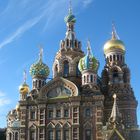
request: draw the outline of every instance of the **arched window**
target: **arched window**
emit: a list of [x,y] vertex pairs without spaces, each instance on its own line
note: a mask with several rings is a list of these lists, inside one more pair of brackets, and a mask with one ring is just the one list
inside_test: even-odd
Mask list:
[[70,140],[70,136],[69,125],[67,123],[64,125],[63,134],[63,139],[66,140]]
[[86,129],[85,132],[85,140],[91,140],[91,129]]
[[81,75],[81,74],[78,67],[78,62],[76,65],[76,75],[77,77]]
[[110,54],[110,63],[112,60],[112,56]]
[[18,139],[19,135],[18,137],[18,132],[15,132],[15,140],[19,140]]
[[119,77],[118,72],[119,71],[115,70],[113,72],[113,81],[114,83],[118,83],[119,81]]
[[48,140],[53,140],[53,130],[49,130],[48,133]]
[[55,140],[61,140],[61,126],[62,125],[58,124],[56,126],[56,131],[55,138],[56,136]]
[[93,82],[93,75],[91,75],[90,78],[90,82]]
[[117,55],[117,61],[119,61],[119,55]]
[[87,75],[87,83],[89,83],[89,75]]
[[64,77],[67,77],[69,74],[69,62],[68,61],[64,61]]
[[36,135],[35,130],[36,129],[32,128],[30,130],[30,140],[36,140]]
[[84,76],[84,84],[86,81],[86,76]]
[[115,55],[113,55],[113,61],[115,61]]
[[39,80],[39,89],[41,86],[41,80]]

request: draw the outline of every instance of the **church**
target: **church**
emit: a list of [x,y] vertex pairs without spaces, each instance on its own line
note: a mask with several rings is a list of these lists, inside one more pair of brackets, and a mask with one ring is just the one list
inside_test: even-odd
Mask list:
[[66,15],[65,20],[67,28],[66,35],[64,39],[60,41],[60,47],[55,57],[52,69],[53,71],[53,78],[47,81],[50,71],[49,67],[43,61],[43,48],[40,49],[38,60],[32,64],[29,71],[32,78],[32,87],[30,90],[26,80],[26,72],[25,74],[23,83],[20,85],[19,90],[20,98],[15,109],[8,112],[7,119],[7,126],[6,139],[9,140],[138,140],[137,136],[139,132],[137,121],[137,115],[136,111],[138,103],[136,99],[130,83],[130,70],[125,60],[125,54],[126,52],[124,42],[118,38],[114,24],[112,27],[112,35],[109,40],[105,42],[103,54],[105,58],[105,65],[100,77],[98,74],[99,62],[92,52],[90,41],[87,41],[87,51],[85,54],[82,50],[82,43],[76,37],[75,28],[76,19],[70,6],[67,17]]

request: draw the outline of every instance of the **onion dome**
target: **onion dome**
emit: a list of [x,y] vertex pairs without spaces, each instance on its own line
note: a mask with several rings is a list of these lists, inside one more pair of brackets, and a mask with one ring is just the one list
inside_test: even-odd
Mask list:
[[76,21],[76,19],[72,12],[71,0],[70,2],[69,9],[69,13],[68,14],[64,19],[65,22],[68,23],[75,23]]
[[33,77],[41,77],[46,78],[49,74],[50,73],[49,68],[47,65],[42,62],[43,49],[41,47],[39,55],[39,60],[35,63],[31,65],[30,70],[30,75]]
[[85,57],[84,55],[84,57],[80,59],[78,66],[78,67],[80,71],[81,72],[85,70],[91,70],[95,72],[97,72],[99,64],[99,63],[95,57],[93,55],[91,51],[90,43],[88,40],[87,53]]
[[26,71],[24,71],[24,80],[23,85],[22,83],[19,87],[19,91],[21,94],[25,94],[29,93],[29,87],[26,83]]
[[112,29],[112,38],[105,43],[104,47],[104,51],[105,55],[106,53],[111,51],[118,50],[122,52],[125,52],[125,46],[123,42],[124,41],[121,41],[118,37],[117,33],[116,32],[115,26],[113,24]]

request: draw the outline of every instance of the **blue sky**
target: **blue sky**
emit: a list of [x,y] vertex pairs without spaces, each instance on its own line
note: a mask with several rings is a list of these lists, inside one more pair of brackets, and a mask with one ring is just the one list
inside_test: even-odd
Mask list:
[[[18,101],[19,97],[18,87],[23,81],[23,70],[26,69],[27,71],[27,83],[31,86],[31,77],[28,72],[31,64],[37,60],[38,56],[39,49],[38,45],[42,45],[44,50],[44,55],[43,59],[45,63],[47,63],[51,71],[55,55],[59,48],[59,44],[60,40],[64,38],[66,30],[66,26],[64,22],[64,18],[67,14],[68,10],[68,0],[21,0],[23,1],[15,0],[0,0],[0,127],[6,127],[6,116],[9,110],[15,107]],[[131,83],[135,93],[135,95],[140,104],[140,98],[139,94],[140,88],[140,60],[139,49],[140,39],[140,15],[139,17],[140,10],[139,6],[140,2],[139,0],[73,0],[72,3],[73,7],[73,11],[76,16],[77,20],[75,27],[77,38],[82,41],[82,48],[85,52],[86,48],[86,43],[88,38],[90,39],[92,48],[94,54],[100,62],[100,67],[98,73],[100,75],[105,63],[104,59],[103,48],[104,43],[110,38],[111,34],[111,22],[115,21],[117,32],[119,36],[124,42],[126,46],[126,62],[131,70]],[[139,105],[137,110],[139,125],[140,123],[140,105]],[[49,77],[52,77],[52,71],[51,73]]]

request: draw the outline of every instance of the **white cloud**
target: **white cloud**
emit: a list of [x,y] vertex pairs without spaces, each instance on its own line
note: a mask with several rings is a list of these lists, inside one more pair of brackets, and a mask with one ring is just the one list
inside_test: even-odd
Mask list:
[[85,8],[89,6],[93,1],[94,0],[83,0],[83,7],[85,7]]
[[0,92],[0,107],[6,105],[10,104],[10,99],[7,98],[5,93],[1,91]]

